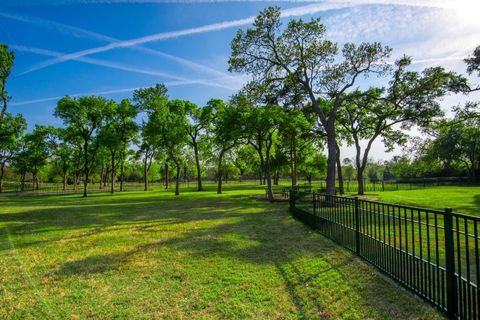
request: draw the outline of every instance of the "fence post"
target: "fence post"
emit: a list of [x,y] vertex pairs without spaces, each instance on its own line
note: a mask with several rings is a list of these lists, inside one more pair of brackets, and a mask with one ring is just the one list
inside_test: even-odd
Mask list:
[[293,195],[293,190],[291,189],[289,189],[289,205],[290,213],[292,213],[293,205],[293,198],[292,193]]
[[315,194],[316,196],[315,192],[312,193],[313,205],[313,216],[316,217],[316,203]]
[[354,200],[355,208],[354,212],[355,216],[355,253],[358,255],[360,255],[360,230],[359,211],[359,202],[358,197],[355,197]]
[[445,260],[446,276],[447,298],[447,312],[450,318],[454,318],[457,314],[458,306],[458,299],[457,285],[455,273],[455,259],[454,244],[453,221],[452,208],[445,208],[444,214],[445,250]]

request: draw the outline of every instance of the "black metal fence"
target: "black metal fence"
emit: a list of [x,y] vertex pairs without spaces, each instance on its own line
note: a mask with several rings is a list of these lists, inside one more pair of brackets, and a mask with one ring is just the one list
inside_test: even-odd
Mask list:
[[449,209],[441,211],[363,200],[353,197],[332,196],[313,192],[304,192],[297,190],[290,190],[290,211],[296,218],[354,252],[409,289],[446,312],[453,319],[480,319],[480,292],[478,284],[480,280],[479,228],[480,218],[456,213]]

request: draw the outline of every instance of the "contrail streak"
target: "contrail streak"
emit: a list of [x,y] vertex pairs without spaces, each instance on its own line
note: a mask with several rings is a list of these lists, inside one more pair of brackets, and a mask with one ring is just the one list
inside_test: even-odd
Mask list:
[[[0,16],[5,18],[39,26],[62,33],[99,41],[111,43],[121,41],[115,38],[95,32],[72,26],[56,22],[35,17],[30,17],[13,14],[12,13],[0,12]],[[168,59],[184,65],[192,69],[207,73],[219,77],[229,77],[233,80],[239,83],[239,78],[229,74],[186,59],[142,46],[133,46],[132,48],[139,51]],[[29,72],[24,72],[24,74],[37,70],[36,67],[40,67],[43,65],[41,64],[31,68]]]
[[[165,32],[155,34],[123,41],[116,41],[106,45],[79,51],[64,55],[63,56],[48,60],[38,65],[29,72],[42,69],[51,65],[93,54],[104,52],[119,48],[124,48],[136,46],[146,43],[180,37],[190,35],[215,31],[252,24],[256,16],[252,16],[247,18],[205,25],[198,27],[175,31]],[[418,1],[396,0],[362,0],[353,2],[328,1],[282,10],[281,14],[282,18],[294,17],[308,15],[338,9],[348,8],[357,6],[378,4],[391,5],[403,5],[423,7],[437,7],[442,8],[454,6],[454,1]]]
[[[73,97],[77,97],[89,95],[97,95],[99,96],[104,95],[108,95],[120,93],[132,92],[138,89],[145,88],[145,86],[140,86],[138,87],[134,87],[118,89],[106,90],[107,91],[86,92],[80,93],[68,94],[68,96]],[[19,106],[33,104],[58,100],[65,96],[55,96],[53,97],[41,98],[37,99],[20,101],[11,103],[12,106]],[[200,79],[196,80],[174,81],[164,83],[168,87],[172,87],[185,85],[196,84],[205,84],[210,80],[204,79]]]
[[[200,81],[205,81],[204,85],[219,87],[225,89],[231,90],[233,88],[231,86],[223,85],[224,84],[213,82],[216,80],[224,80],[224,78],[220,78],[209,80],[193,80],[163,72],[159,71],[154,71],[130,67],[102,60],[85,57],[80,57],[75,59],[75,60],[86,63],[131,72],[174,79],[179,81],[188,82],[195,81],[195,83],[200,83]],[[9,45],[12,49],[20,51],[33,53],[48,56],[59,57],[64,54],[58,52],[36,48],[14,45]],[[18,76],[31,72],[36,69],[28,69],[17,75]]]

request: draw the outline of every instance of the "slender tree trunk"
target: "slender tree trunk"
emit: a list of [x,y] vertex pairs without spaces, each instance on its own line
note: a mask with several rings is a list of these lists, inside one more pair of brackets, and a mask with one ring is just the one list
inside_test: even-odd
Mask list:
[[106,168],[105,173],[102,179],[103,179],[103,187],[106,188],[108,177],[110,170],[107,164]]
[[75,172],[74,177],[74,181],[73,190],[76,191],[77,189],[77,187],[79,179],[79,173],[77,172]]
[[100,171],[99,185],[99,189],[102,189],[104,177],[104,169],[105,171],[104,165],[102,160],[101,170]]
[[83,197],[87,197],[87,185],[89,177],[88,158],[88,144],[86,140],[84,143],[84,186]]
[[124,168],[125,156],[123,155],[121,156],[120,171],[120,190],[122,193],[123,189],[124,175]]
[[116,153],[112,152],[111,157],[111,188],[110,193],[114,194],[114,190],[115,172],[115,154]]
[[297,159],[296,140],[296,134],[294,131],[291,136],[291,146],[290,150],[291,166],[291,173],[292,187],[295,187],[297,184],[297,179],[298,175],[297,168]]
[[180,194],[179,190],[180,178],[180,165],[179,163],[175,161],[176,167],[176,182],[175,191],[175,195],[179,195]]
[[144,183],[144,191],[148,191],[148,167],[147,169],[148,163],[148,158],[147,154],[145,154],[144,163],[143,173]]
[[169,187],[169,169],[168,164],[169,163],[165,162],[165,189],[168,189]]
[[217,190],[217,194],[222,194],[222,178],[223,174],[222,165],[223,155],[223,151],[222,151],[219,156],[218,165],[218,181]]
[[63,177],[63,185],[62,190],[65,191],[66,191],[67,187],[67,174],[68,173],[64,172]]
[[200,164],[198,151],[198,147],[196,143],[193,146],[197,172],[197,191],[203,191],[202,181],[201,176],[201,169]]
[[26,173],[23,171],[22,170],[21,177],[21,191],[23,192],[25,189],[25,185]]
[[3,187],[4,173],[4,169],[5,165],[3,162],[0,166],[0,193],[4,192],[3,191]]
[[265,174],[267,182],[267,196],[269,201],[273,202],[274,198],[273,197],[272,185],[270,169],[270,152],[269,148],[266,148],[265,170]]
[[33,174],[32,179],[32,189],[34,190],[38,190],[38,183],[36,174]]
[[339,186],[339,192],[342,196],[344,193],[344,182],[343,178],[342,167],[340,157],[340,149],[337,143],[336,148],[336,162],[338,178]]

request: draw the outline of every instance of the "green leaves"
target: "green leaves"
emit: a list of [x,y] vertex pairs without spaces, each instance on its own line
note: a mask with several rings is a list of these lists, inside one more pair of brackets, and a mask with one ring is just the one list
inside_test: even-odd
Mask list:
[[2,102],[2,106],[0,112],[0,124],[1,124],[5,115],[7,107],[7,104],[10,99],[6,90],[6,86],[7,80],[11,72],[14,62],[15,57],[13,51],[9,50],[8,46],[4,44],[0,44],[0,98]]

